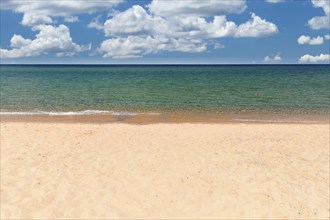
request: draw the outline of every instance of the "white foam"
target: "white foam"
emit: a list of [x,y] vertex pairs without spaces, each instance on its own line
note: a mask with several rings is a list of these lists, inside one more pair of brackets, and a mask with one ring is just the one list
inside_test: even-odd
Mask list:
[[42,112],[0,112],[0,115],[44,115],[44,113]]
[[137,115],[137,113],[120,111],[115,111],[97,110],[85,110],[81,111],[73,111],[65,112],[47,111],[43,111],[23,112],[0,112],[0,115],[40,115],[59,116],[67,116],[86,115],[107,115],[107,114],[111,115],[120,116],[130,116]]

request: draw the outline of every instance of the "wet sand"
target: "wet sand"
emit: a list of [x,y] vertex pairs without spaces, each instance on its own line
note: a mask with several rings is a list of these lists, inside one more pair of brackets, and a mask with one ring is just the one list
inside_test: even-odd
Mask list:
[[150,123],[142,125],[128,124],[129,120],[125,118],[124,123],[92,123],[61,121],[43,121],[40,117],[33,121],[17,121],[5,122],[2,117],[1,128],[1,219],[50,219],[54,218],[91,219],[223,219],[329,219],[329,123],[311,123],[230,123],[199,123],[169,123]]

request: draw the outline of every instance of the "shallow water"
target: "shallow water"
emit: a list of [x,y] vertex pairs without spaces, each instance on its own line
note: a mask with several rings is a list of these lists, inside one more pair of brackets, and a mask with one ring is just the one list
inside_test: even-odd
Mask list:
[[315,114],[328,114],[330,104],[330,65],[299,66],[294,66],[1,66],[1,114],[123,114],[130,114],[140,112],[160,113],[165,112],[264,112]]

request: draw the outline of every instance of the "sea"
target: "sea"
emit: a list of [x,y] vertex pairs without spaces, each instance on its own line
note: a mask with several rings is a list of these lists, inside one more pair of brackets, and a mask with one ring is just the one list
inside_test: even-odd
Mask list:
[[106,114],[119,115],[184,113],[242,113],[246,112],[281,114],[329,115],[330,103],[330,65],[0,65],[0,115],[91,115]]

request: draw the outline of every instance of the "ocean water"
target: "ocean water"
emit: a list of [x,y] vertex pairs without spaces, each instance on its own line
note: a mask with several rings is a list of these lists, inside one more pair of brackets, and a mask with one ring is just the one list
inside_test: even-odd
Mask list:
[[0,66],[1,114],[45,114],[62,115],[79,114],[126,114],[147,113],[154,114],[166,112],[260,112],[279,113],[328,114],[330,105],[330,65],[323,65],[277,66]]

